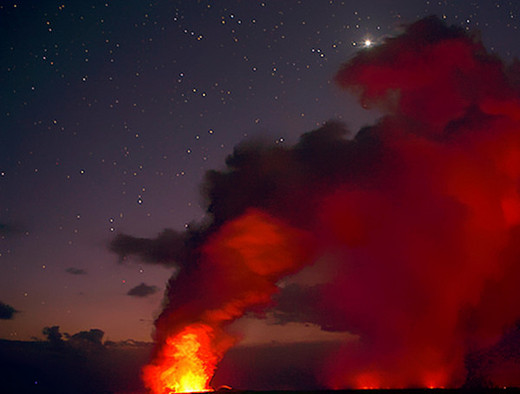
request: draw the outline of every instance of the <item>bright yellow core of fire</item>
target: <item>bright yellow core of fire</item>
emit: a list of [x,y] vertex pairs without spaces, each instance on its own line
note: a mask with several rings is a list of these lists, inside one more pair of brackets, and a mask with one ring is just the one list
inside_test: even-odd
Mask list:
[[169,393],[206,392],[211,390],[207,385],[210,378],[207,373],[204,361],[199,357],[198,352],[200,345],[196,334],[192,333],[188,333],[171,339],[168,343],[173,353],[171,357],[177,361],[168,369],[161,374],[161,379],[166,387],[170,390]]

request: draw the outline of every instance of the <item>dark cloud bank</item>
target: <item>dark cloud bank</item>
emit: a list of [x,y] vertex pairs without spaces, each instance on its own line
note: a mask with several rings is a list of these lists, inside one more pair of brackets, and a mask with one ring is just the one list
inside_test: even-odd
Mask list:
[[[110,247],[123,258],[131,254],[151,263],[181,267],[169,282],[163,311],[156,322],[155,338],[159,350],[167,337],[196,322],[212,325],[218,338],[230,322],[248,311],[259,312],[271,306],[280,323],[295,321],[314,323],[329,331],[351,331],[361,339],[320,353],[321,363],[311,371],[318,387],[389,387],[460,386],[466,384],[520,385],[519,353],[509,358],[500,374],[485,366],[484,355],[493,353],[493,361],[506,360],[500,349],[507,349],[520,316],[520,293],[516,290],[520,279],[520,84],[520,63],[506,64],[486,51],[479,39],[431,17],[412,24],[400,36],[387,39],[381,46],[361,51],[336,74],[336,84],[356,94],[364,107],[377,107],[383,114],[376,124],[353,134],[343,124],[332,122],[302,136],[292,148],[247,142],[236,147],[222,171],[208,171],[203,188],[209,220],[182,233],[166,229],[155,239],[141,239],[119,234]],[[282,278],[314,263],[318,272],[322,260],[333,274],[326,283],[288,285],[281,293],[274,284]],[[215,339],[216,348],[225,340]],[[236,385],[248,385],[237,378]]]
[[152,344],[129,341],[119,342],[103,341],[104,331],[97,329],[91,329],[73,334],[61,333],[58,325],[42,329],[46,339],[29,342],[0,340],[0,385],[2,393],[37,393],[62,394],[79,393],[83,394],[102,393],[126,393],[145,392],[139,377],[139,370],[148,359]]

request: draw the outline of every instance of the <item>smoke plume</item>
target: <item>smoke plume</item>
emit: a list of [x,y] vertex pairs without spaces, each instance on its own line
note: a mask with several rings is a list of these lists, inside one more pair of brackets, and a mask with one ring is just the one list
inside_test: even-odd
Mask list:
[[[183,268],[169,281],[164,308],[156,323],[157,348],[187,325],[201,323],[213,327],[212,340],[219,358],[233,342],[224,332],[227,324],[250,310],[260,312],[280,300],[279,319],[317,323],[325,330],[349,331],[361,338],[333,351],[315,376],[330,388],[462,386],[466,381],[469,356],[495,346],[520,317],[520,263],[520,75],[518,63],[507,66],[497,57],[488,53],[479,39],[430,17],[409,25],[401,36],[387,39],[382,45],[358,52],[336,75],[338,85],[356,94],[364,107],[377,107],[383,114],[376,124],[352,134],[341,123],[329,122],[319,129],[303,135],[293,148],[242,143],[226,161],[226,171],[209,171],[204,187],[209,222],[185,235],[166,231],[156,240],[140,240],[136,246],[130,238],[117,238],[112,246],[121,256],[133,254],[165,264],[177,262]],[[311,286],[288,286],[280,295],[279,280],[313,262],[325,260],[331,273],[329,281]],[[508,385],[514,375],[497,374],[492,384]],[[147,252],[140,247],[146,244],[155,248]],[[302,311],[289,310],[299,303]]]

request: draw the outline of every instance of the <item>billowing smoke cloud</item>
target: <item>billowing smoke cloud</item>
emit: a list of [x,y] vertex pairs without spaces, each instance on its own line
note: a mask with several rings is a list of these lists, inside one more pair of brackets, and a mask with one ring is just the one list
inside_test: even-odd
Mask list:
[[154,239],[140,238],[131,236],[124,234],[119,234],[114,238],[110,244],[110,250],[119,255],[120,260],[124,260],[128,256],[132,255],[136,256],[145,262],[167,266],[181,265],[187,261],[193,259],[193,253],[200,244],[198,232],[191,230],[191,229],[183,233],[170,229],[165,229]]
[[157,286],[150,285],[146,285],[144,282],[134,287],[127,292],[127,295],[142,298],[147,297],[156,293],[160,290]]
[[520,298],[514,289],[520,278],[518,248],[520,152],[520,98],[518,86],[511,83],[514,71],[507,69],[499,59],[487,53],[481,43],[456,28],[449,29],[434,18],[412,24],[402,36],[389,40],[379,48],[359,54],[337,74],[339,85],[357,91],[364,105],[376,105],[387,113],[372,130],[381,145],[382,176],[374,187],[361,189],[353,185],[344,186],[324,200],[325,227],[331,230],[329,240],[336,240],[338,247],[355,245],[342,252],[342,269],[334,283],[324,289],[322,305],[329,306],[339,322],[348,322],[363,341],[359,348],[347,347],[333,358],[325,370],[334,386],[361,386],[460,385],[465,380],[464,357],[468,351],[491,344],[499,339],[505,327],[512,325],[519,317]]
[[[333,122],[303,136],[293,148],[254,144],[241,144],[227,160],[227,171],[207,173],[205,187],[209,223],[186,234],[165,232],[155,240],[141,240],[122,235],[114,240],[111,248],[122,256],[134,254],[150,262],[179,263],[183,268],[169,281],[164,310],[156,322],[156,339],[160,348],[168,336],[179,332],[186,325],[200,323],[213,325],[218,333],[225,330],[226,324],[250,310],[261,311],[273,303],[278,280],[315,261],[324,261],[332,274],[327,282],[312,286],[288,285],[278,297],[280,304],[275,314],[281,321],[309,321],[329,330],[348,330],[361,339],[332,352],[317,376],[324,384],[332,388],[458,386],[464,384],[471,355],[493,347],[520,317],[520,293],[516,290],[520,279],[520,73],[518,63],[506,67],[496,56],[488,54],[480,41],[457,28],[448,28],[436,18],[428,18],[410,25],[402,35],[387,39],[381,46],[361,51],[337,73],[336,83],[358,95],[363,106],[379,108],[384,114],[375,125],[361,129],[354,137],[343,125]],[[495,375],[493,384],[508,385],[514,375]]]

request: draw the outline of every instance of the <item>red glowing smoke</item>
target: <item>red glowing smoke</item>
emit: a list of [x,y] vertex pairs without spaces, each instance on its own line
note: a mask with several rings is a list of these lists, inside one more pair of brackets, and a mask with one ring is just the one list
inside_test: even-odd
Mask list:
[[[388,39],[380,46],[362,51],[342,68],[336,78],[339,85],[356,93],[364,106],[377,106],[385,115],[373,126],[360,130],[352,140],[343,126],[332,122],[302,137],[293,148],[242,145],[227,159],[227,172],[208,172],[205,190],[211,224],[186,235],[171,233],[169,245],[164,234],[156,241],[119,236],[111,247],[122,255],[133,253],[150,260],[168,262],[186,259],[177,277],[170,279],[165,308],[155,325],[159,350],[169,337],[191,324],[205,323],[215,328],[214,345],[219,359],[233,342],[225,332],[226,325],[248,311],[262,311],[272,304],[279,279],[326,255],[336,274],[329,283],[298,288],[301,311],[278,311],[288,320],[316,323],[327,330],[350,331],[360,337],[331,353],[317,375],[325,386],[335,388],[460,386],[482,373],[474,358],[499,342],[503,334],[520,319],[520,226],[520,75],[517,64],[507,68],[497,57],[488,54],[480,41],[456,28],[449,28],[433,17],[411,24],[401,36]],[[510,385],[519,371],[508,363],[509,372],[497,373],[495,369],[485,378],[497,385]],[[278,297],[283,308],[284,291]]]
[[[455,29],[448,29],[435,18],[416,22],[402,35],[371,51],[361,53],[337,74],[339,85],[356,90],[366,105],[377,105],[387,113],[372,130],[381,146],[377,182],[370,189],[347,183],[322,201],[323,227],[329,229],[324,245],[342,250],[339,265],[344,266],[336,281],[324,289],[322,304],[331,306],[338,318],[350,322],[353,331],[362,336],[358,347],[347,347],[333,357],[325,372],[333,386],[421,387],[462,385],[465,381],[464,357],[469,351],[491,345],[520,317],[520,298],[514,290],[519,278],[517,237],[520,214],[519,182],[520,178],[520,97],[518,87],[511,85],[504,64],[487,53],[481,43]],[[337,216],[346,218],[338,223]]]

